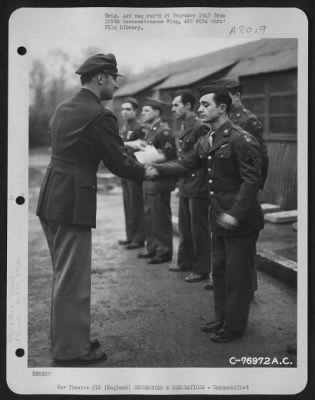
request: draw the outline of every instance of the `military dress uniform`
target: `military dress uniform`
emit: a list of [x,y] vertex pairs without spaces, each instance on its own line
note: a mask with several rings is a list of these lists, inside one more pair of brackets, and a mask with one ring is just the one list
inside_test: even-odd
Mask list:
[[117,120],[112,111],[103,107],[98,97],[90,89],[83,88],[73,97],[58,105],[51,124],[52,148],[52,157],[41,186],[36,213],[40,218],[48,244],[53,266],[53,277],[51,319],[51,339],[53,357],[58,360],[67,360],[81,357],[90,351],[90,304],[91,282],[91,229],[96,227],[97,178],[96,173],[101,160],[109,170],[120,177],[141,181],[144,176],[144,167],[133,160],[124,152],[123,142],[119,136]]
[[[122,179],[123,200],[125,219],[126,238],[128,243],[141,244],[145,242],[145,231],[144,208],[143,201],[142,182],[139,182],[131,180]],[[136,120],[125,122],[121,130],[120,135],[124,142],[132,141],[140,139],[144,139],[145,131]],[[127,153],[133,156],[134,150],[126,148]]]
[[[208,221],[208,199],[207,176],[206,172],[202,167],[182,177],[178,182],[179,194],[179,233],[180,239],[177,257],[177,265],[182,270],[191,270],[194,274],[209,275],[211,263],[210,237]],[[180,160],[191,151],[200,137],[208,133],[209,129],[197,119],[196,115],[193,112],[183,124],[184,129],[179,138],[178,149],[178,159]]]
[[[164,178],[162,179],[143,181],[145,221],[146,241],[146,246],[147,254],[158,259],[171,260],[173,249],[172,239],[173,235],[171,215],[170,196],[175,187],[176,181],[174,178]],[[158,151],[162,152],[167,160],[177,159],[175,139],[173,134],[168,125],[160,120],[155,121],[145,136],[145,140],[148,145],[153,145]]]
[[[254,266],[254,250],[259,231],[263,228],[264,222],[262,211],[257,196],[261,181],[261,158],[259,145],[255,138],[228,120],[218,128],[216,132],[212,132],[211,138],[215,137],[213,145],[210,145],[208,135],[201,137],[195,145],[194,150],[180,160],[159,165],[154,164],[161,176],[180,176],[197,168],[204,168],[207,172],[209,197],[210,201],[210,228],[213,234],[212,259],[212,271],[214,286],[215,314],[218,322],[223,328],[235,334],[242,334],[246,328],[249,312],[252,290],[251,279]],[[226,213],[234,217],[239,221],[239,225],[232,230],[225,229],[219,225],[218,218],[221,213]]]
[[234,124],[239,126],[254,136],[258,142],[260,146],[262,159],[262,178],[261,189],[263,189],[267,176],[269,162],[266,144],[263,137],[263,125],[261,121],[252,112],[245,108],[243,104],[236,105],[232,105],[229,114],[229,118]]

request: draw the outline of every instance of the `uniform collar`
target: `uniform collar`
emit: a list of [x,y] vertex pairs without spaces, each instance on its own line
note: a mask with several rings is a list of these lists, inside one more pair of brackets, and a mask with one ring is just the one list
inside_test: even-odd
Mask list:
[[228,120],[220,126],[214,133],[215,133],[215,137],[214,144],[211,148],[210,151],[210,153],[218,149],[223,144],[227,142],[230,135],[231,129],[233,126],[232,122],[229,120]]
[[100,105],[101,103],[101,101],[96,94],[87,88],[83,87],[82,87],[78,94],[78,96],[83,97],[87,99],[96,100]]
[[188,117],[187,119],[183,120],[183,126],[182,124],[183,130],[180,136],[181,138],[185,136],[191,129],[193,127],[197,120],[197,117],[195,113],[191,112]]
[[161,119],[160,118],[156,120],[152,123],[151,128],[152,131],[154,129],[152,128],[157,128],[160,124],[161,123]]

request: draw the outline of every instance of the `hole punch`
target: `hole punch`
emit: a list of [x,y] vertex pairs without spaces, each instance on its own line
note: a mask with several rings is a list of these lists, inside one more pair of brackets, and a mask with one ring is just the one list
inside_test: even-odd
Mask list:
[[18,348],[15,352],[16,356],[20,358],[24,356],[25,353],[24,349],[20,348]]
[[27,51],[25,47],[24,46],[20,46],[19,48],[18,46],[17,53],[20,55],[25,55]]
[[25,202],[25,198],[22,196],[18,196],[16,199],[16,203],[19,205],[23,205]]

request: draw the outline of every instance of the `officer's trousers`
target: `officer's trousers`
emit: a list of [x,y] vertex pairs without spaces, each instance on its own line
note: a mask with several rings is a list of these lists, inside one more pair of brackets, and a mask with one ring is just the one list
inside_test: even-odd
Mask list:
[[144,198],[145,223],[146,239],[146,243],[147,251],[158,256],[172,256],[173,246],[173,237],[170,200],[170,192],[164,192],[162,193],[157,193],[151,194],[145,193]]
[[211,248],[208,218],[208,198],[188,198],[180,196],[179,203],[179,223],[179,232],[180,240],[177,257],[177,263],[180,268],[184,270],[191,270],[196,273],[202,274],[206,274],[210,273],[211,265]]
[[57,359],[67,359],[76,358],[88,353],[90,350],[90,306],[91,284],[91,229],[88,227],[84,227],[76,225],[66,225],[53,222],[41,218],[40,220],[46,237],[51,257],[53,268],[53,274],[51,308],[51,344],[53,357]]
[[214,234],[212,238],[212,270],[214,289],[214,294],[215,312],[216,320],[224,323],[224,328],[234,332],[243,332],[247,325],[252,293],[252,276],[254,265],[254,259],[256,242],[258,238],[258,232],[243,236],[218,236]]
[[123,199],[125,219],[126,237],[128,241],[140,243],[144,242],[145,238],[145,230],[144,209],[143,200],[142,183],[132,181],[123,179],[122,181]]

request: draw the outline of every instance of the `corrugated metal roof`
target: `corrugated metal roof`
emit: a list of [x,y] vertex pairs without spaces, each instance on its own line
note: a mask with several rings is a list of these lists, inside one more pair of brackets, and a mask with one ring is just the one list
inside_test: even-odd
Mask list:
[[259,74],[280,71],[291,69],[297,67],[297,49],[290,49],[284,52],[268,55],[264,55],[259,57],[248,59],[241,61],[237,64],[229,71],[228,76],[246,76]]
[[[164,65],[138,75],[128,81],[115,93],[115,97],[119,97],[123,96],[136,94],[150,87],[160,84],[159,88],[165,89],[188,85],[188,79],[191,83],[195,83],[204,78],[224,68],[237,62],[241,63],[239,70],[237,65],[232,69],[240,72],[240,77],[246,72],[247,75],[288,69],[285,62],[281,60],[284,53],[289,66],[294,64],[294,57],[297,59],[297,39],[262,39],[260,40],[236,46],[227,48],[204,55]],[[298,64],[296,59],[294,67]],[[200,77],[197,79],[193,78],[196,76]]]
[[196,82],[197,82],[206,77],[222,70],[234,64],[229,61],[228,62],[219,64],[206,66],[177,74],[172,75],[161,84],[155,87],[157,89],[161,89],[172,88],[182,86],[187,86]]

